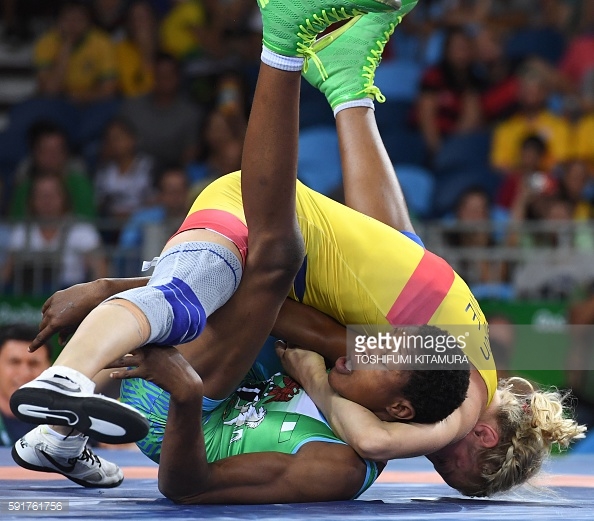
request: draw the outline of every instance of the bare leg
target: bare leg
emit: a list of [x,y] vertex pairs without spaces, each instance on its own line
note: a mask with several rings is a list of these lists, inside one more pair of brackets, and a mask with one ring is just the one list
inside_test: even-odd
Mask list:
[[[393,12],[371,13],[353,20],[322,38],[314,48],[317,56],[325,64],[328,76],[326,80],[311,66],[304,74],[305,79],[325,95],[335,115],[340,149],[346,205],[401,231],[414,232],[404,197],[376,125],[373,109],[373,99],[382,100],[381,92],[373,83],[373,75],[391,35],[404,16],[416,5],[416,0],[404,0],[401,8]],[[360,56],[354,58],[356,51]]]
[[[54,365],[68,367],[77,371],[91,379],[101,370],[116,359],[121,357],[138,347],[145,344],[150,333],[150,326],[147,320],[138,307],[128,301],[120,299],[116,299],[100,305],[91,312],[81,324],[72,338],[57,359]],[[240,259],[239,252],[233,243],[217,234],[206,230],[197,229],[184,232],[173,238],[166,246],[163,251],[165,252],[173,246],[182,242],[201,241],[215,242],[223,245],[233,252]]]
[[336,123],[339,139],[346,205],[360,212],[376,219],[398,230],[414,232],[405,200],[390,159],[385,149],[377,127],[373,110],[365,107],[355,107],[337,112]]

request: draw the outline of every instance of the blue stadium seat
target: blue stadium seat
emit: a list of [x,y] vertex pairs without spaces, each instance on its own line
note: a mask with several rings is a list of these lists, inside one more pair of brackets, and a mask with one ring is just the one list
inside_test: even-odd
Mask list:
[[334,127],[326,126],[319,126],[306,129],[300,132],[299,145],[298,178],[309,187],[321,193],[328,195],[341,184],[342,178],[337,134]]
[[112,99],[91,104],[79,109],[80,119],[80,126],[78,134],[79,138],[79,144],[84,145],[92,142],[101,139],[104,131],[107,125],[117,114],[121,104],[120,99]]
[[11,177],[15,168],[18,163],[28,152],[26,138],[15,131],[12,132],[8,129],[0,133],[0,172],[5,180],[5,191],[10,185]]
[[66,100],[39,97],[27,100],[12,107],[9,112],[9,126],[6,132],[9,134],[12,148],[9,152],[19,160],[28,153],[27,133],[32,125],[39,121],[49,121],[61,127],[67,134],[71,142],[75,142],[78,134],[79,118],[76,108]]
[[435,171],[438,176],[444,175],[462,170],[483,169],[488,167],[491,144],[491,133],[486,131],[468,133],[453,135],[444,142],[435,159]]
[[394,165],[396,174],[404,194],[409,210],[416,216],[422,218],[428,217],[432,212],[432,207],[435,185],[435,181],[430,171],[417,165],[403,164]]
[[381,104],[377,103],[375,107],[375,116],[378,127],[382,135],[386,132],[396,128],[403,129],[408,129],[410,115],[413,109],[413,103],[402,100],[391,101],[389,98],[385,103]]
[[565,49],[566,43],[565,38],[561,32],[551,28],[533,28],[529,29],[522,29],[511,35],[506,44],[506,55],[515,60],[521,60],[528,57],[534,56],[542,58],[552,64],[558,64],[562,57]]
[[302,80],[301,84],[300,107],[300,129],[305,129],[311,127],[322,126],[326,125],[330,126],[334,126],[334,117],[333,112],[323,94],[313,87],[307,81]]
[[383,62],[376,72],[375,77],[375,85],[380,88],[385,97],[392,101],[399,100],[403,100],[411,102],[417,98],[423,67],[419,63],[409,60],[394,60]]
[[488,299],[510,301],[515,298],[515,291],[512,284],[504,283],[481,283],[472,285],[471,288],[473,294],[479,301]]
[[500,176],[488,168],[478,168],[470,170],[464,170],[436,178],[435,194],[433,205],[433,213],[435,217],[442,217],[453,210],[460,196],[467,190],[473,187],[481,187],[490,195],[492,200],[500,181]]
[[400,128],[391,128],[382,133],[382,138],[392,163],[404,163],[418,165],[426,165],[429,158],[424,140],[419,132],[409,130]]

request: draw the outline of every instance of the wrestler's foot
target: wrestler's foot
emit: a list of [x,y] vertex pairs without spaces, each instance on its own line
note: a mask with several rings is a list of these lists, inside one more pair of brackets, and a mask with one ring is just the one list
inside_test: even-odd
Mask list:
[[84,487],[103,488],[111,488],[119,486],[125,477],[117,465],[97,456],[86,444],[87,438],[82,436],[76,436],[63,439],[58,439],[55,434],[49,434],[47,426],[39,426],[19,440],[12,449],[12,457],[17,464],[24,468],[35,471],[57,473]]
[[401,0],[258,0],[263,22],[263,42],[264,46],[275,53],[285,56],[306,58],[311,56],[311,46],[318,34],[334,23],[369,12],[376,12],[393,11],[401,7]]
[[28,423],[57,425],[71,427],[101,442],[110,443],[127,443],[137,441],[145,437],[148,432],[148,422],[144,416],[132,407],[107,397],[83,391],[80,385],[69,378],[52,372],[51,367],[34,380],[24,385],[11,396],[10,404],[13,414],[19,419]]
[[354,18],[344,25],[315,42],[312,49],[323,64],[328,76],[327,80],[315,67],[303,72],[305,79],[324,94],[333,109],[343,103],[364,98],[371,98],[383,103],[385,99],[374,83],[375,71],[380,62],[385,47],[396,27],[402,19],[416,4],[418,0],[404,0],[401,8],[397,11],[380,13],[371,13]]

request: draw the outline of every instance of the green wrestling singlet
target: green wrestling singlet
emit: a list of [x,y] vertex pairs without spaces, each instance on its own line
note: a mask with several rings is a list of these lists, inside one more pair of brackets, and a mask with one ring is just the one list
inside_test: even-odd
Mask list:
[[[209,462],[240,454],[266,452],[296,453],[305,443],[312,442],[345,443],[335,435],[314,403],[299,384],[287,376],[277,374],[267,380],[246,379],[229,398],[216,402],[205,399],[202,420],[207,457]],[[137,443],[142,452],[158,464],[165,429],[169,404],[169,393],[150,382],[140,379],[122,381],[121,400],[137,409],[146,416],[150,424],[149,434]],[[367,465],[367,475],[357,497],[371,486],[379,474],[377,464],[371,461],[364,461]]]

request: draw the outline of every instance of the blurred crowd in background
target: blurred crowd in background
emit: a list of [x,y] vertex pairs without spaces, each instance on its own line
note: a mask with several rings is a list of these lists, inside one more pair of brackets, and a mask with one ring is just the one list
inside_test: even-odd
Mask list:
[[[138,275],[141,260],[151,258],[181,222],[194,198],[211,180],[240,168],[242,146],[261,50],[261,22],[256,0],[99,0],[52,2],[40,0],[0,0],[2,16],[0,43],[0,201],[0,283],[3,295],[48,295],[55,290],[98,277]],[[378,125],[422,237],[432,250],[444,256],[471,285],[478,299],[553,299],[570,303],[569,322],[594,324],[594,44],[594,0],[420,0],[391,38],[375,80],[388,100],[375,106]],[[302,88],[299,178],[309,186],[339,201],[342,197],[338,144],[332,112],[323,96],[304,82]],[[31,78],[29,93],[3,98],[2,82],[15,76]]]

